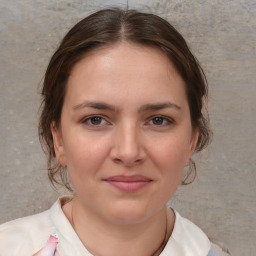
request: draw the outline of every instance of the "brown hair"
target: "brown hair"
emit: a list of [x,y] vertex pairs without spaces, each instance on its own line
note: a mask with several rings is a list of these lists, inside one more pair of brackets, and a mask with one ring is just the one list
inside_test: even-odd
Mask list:
[[51,132],[51,125],[54,121],[57,127],[60,123],[62,108],[65,96],[67,80],[74,65],[87,53],[95,49],[109,45],[121,41],[127,41],[139,44],[157,47],[167,55],[176,68],[177,72],[181,75],[185,83],[186,90],[190,111],[192,126],[199,130],[199,138],[196,147],[196,151],[200,151],[209,143],[210,133],[207,123],[207,119],[202,113],[203,101],[207,96],[207,82],[203,71],[195,57],[194,57],[184,39],[178,31],[165,20],[153,14],[143,13],[133,10],[123,10],[115,8],[116,9],[105,9],[97,12],[87,17],[79,22],[69,31],[52,57],[46,71],[42,91],[42,110],[39,125],[39,136],[41,144],[48,157],[48,175],[52,183],[64,184],[69,189],[71,189],[68,182],[64,168],[57,162],[54,151],[53,138]]

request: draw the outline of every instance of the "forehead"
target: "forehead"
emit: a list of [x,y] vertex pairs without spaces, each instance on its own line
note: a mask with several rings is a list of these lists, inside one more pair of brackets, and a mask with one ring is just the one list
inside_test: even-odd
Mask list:
[[131,42],[124,41],[112,44],[106,45],[92,50],[84,54],[82,58],[79,62],[75,64],[71,71],[71,75],[73,75],[80,71],[80,68],[88,63],[87,68],[93,64],[95,65],[94,68],[99,67],[100,64],[102,69],[104,64],[106,68],[108,63],[109,64],[118,71],[118,69],[127,69],[133,66],[138,67],[141,63],[140,68],[145,67],[145,69],[154,68],[161,65],[161,70],[165,65],[164,71],[172,69],[176,69],[170,59],[162,50],[155,46],[139,44]]
[[183,81],[170,60],[161,50],[155,47],[145,46],[132,43],[122,42],[91,51],[84,56],[73,68],[68,81],[67,96],[73,96],[82,100],[82,97],[92,97],[96,95],[103,98],[111,96],[112,98],[132,97],[149,98],[146,100],[153,100],[156,96],[160,99],[169,96],[173,98],[185,97]]

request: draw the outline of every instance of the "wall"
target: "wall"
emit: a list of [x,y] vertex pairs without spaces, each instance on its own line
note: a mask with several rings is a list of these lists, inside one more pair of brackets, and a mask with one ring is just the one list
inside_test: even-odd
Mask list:
[[223,1],[215,0],[199,0],[145,1],[131,0],[127,1],[49,0],[16,0],[8,1],[0,0],[0,52],[1,56],[0,69],[0,117],[1,121],[0,132],[0,223],[19,217],[32,214],[47,209],[58,196],[58,192],[52,190],[47,180],[45,160],[37,139],[37,125],[39,101],[39,89],[47,62],[63,35],[75,22],[103,6],[117,5],[156,13],[166,18],[181,31],[205,69],[210,89],[209,109],[214,138],[210,147],[197,158],[198,166],[198,178],[192,185],[180,188],[170,203],[184,215],[195,222],[211,237],[223,242],[235,256],[243,255],[254,256],[256,249],[256,193],[256,174],[255,170],[256,162],[255,148],[256,144],[256,102],[256,48],[256,2],[249,0]]

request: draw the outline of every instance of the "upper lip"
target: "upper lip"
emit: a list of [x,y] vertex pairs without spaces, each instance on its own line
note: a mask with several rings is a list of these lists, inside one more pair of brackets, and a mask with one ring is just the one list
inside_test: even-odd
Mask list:
[[122,182],[146,182],[153,181],[149,178],[141,175],[134,175],[130,176],[124,175],[115,175],[117,176],[112,176],[104,179],[104,181]]

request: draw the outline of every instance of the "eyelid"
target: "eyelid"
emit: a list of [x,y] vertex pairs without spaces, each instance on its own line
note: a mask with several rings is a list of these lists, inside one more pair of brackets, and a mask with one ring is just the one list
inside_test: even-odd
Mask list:
[[[81,119],[81,123],[90,127],[93,127],[98,128],[102,127],[106,125],[110,125],[111,123],[106,119],[109,119],[105,116],[100,114],[93,114],[88,116],[87,116]],[[106,123],[107,124],[102,124],[96,125],[85,123],[89,120],[93,118],[94,118],[97,117],[102,118],[102,121],[103,119]]]
[[155,118],[160,117],[158,118],[163,118],[164,120],[168,122],[168,124],[162,125],[157,125],[151,124],[154,126],[162,127],[164,126],[171,125],[175,123],[175,120],[172,118],[164,115],[158,114],[160,115],[155,115],[151,116],[147,119],[146,124],[147,124]]

